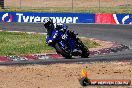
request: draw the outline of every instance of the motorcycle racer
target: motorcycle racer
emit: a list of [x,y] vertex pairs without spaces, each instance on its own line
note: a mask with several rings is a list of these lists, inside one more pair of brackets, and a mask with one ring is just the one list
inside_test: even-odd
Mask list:
[[54,48],[55,48],[57,53],[62,55],[62,56],[66,58],[70,58],[73,56],[71,55],[76,56],[80,55],[80,56],[85,58],[89,56],[88,50],[87,48],[77,36],[75,35],[78,35],[73,32],[75,31],[71,31],[67,29],[68,27],[66,25],[62,24],[54,24],[52,20],[53,19],[47,18],[45,19],[43,24],[46,29],[47,33],[46,39],[46,43],[50,46]]
[[[57,32],[59,32],[57,30],[64,32],[67,28],[68,27],[62,24],[54,24],[51,18],[45,18],[44,23],[43,22],[45,29],[46,27],[47,34],[46,38],[46,42],[48,45],[52,45],[53,42]],[[53,31],[56,31],[54,34]]]

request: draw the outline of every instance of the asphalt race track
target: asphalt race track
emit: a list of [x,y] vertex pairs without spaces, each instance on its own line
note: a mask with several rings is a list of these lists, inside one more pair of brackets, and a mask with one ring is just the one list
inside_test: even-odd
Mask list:
[[[74,30],[75,31],[81,36],[92,38],[96,38],[109,41],[116,42],[120,44],[123,44],[129,47],[129,50],[125,51],[117,52],[118,53],[113,53],[105,55],[94,56],[90,56],[90,58],[81,59],[83,58],[81,58],[68,60],[64,59],[59,60],[47,61],[39,62],[41,61],[35,62],[23,62],[26,64],[44,64],[55,63],[59,63],[82,62],[100,61],[107,61],[124,60],[132,60],[132,25],[117,25],[101,24],[68,24],[70,30]],[[45,30],[43,26],[43,24],[39,23],[0,23],[0,29],[8,31],[15,31],[38,32],[45,32]],[[22,63],[20,62],[20,64],[24,64]]]

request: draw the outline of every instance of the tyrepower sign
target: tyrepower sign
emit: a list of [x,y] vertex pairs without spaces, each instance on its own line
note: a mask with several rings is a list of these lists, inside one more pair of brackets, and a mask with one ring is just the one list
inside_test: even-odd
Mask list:
[[29,12],[0,12],[0,16],[1,18],[0,22],[21,22],[19,23],[24,22],[29,22],[38,23],[43,22],[45,18],[49,17],[54,20],[52,21],[55,23],[95,23],[95,14],[81,13],[45,13]]

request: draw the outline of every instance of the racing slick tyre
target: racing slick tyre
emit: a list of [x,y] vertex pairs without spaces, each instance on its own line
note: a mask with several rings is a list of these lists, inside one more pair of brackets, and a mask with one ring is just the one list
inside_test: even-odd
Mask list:
[[68,51],[67,46],[68,45],[65,45],[65,49],[61,48],[59,43],[56,43],[55,46],[56,51],[59,55],[60,54],[67,59],[71,59],[72,57],[71,53]]
[[85,45],[81,50],[82,50],[82,52],[81,57],[84,58],[88,58],[89,54],[89,51]]

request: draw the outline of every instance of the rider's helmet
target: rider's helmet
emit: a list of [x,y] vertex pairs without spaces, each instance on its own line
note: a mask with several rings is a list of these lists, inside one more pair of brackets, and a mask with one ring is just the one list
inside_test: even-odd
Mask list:
[[45,18],[44,20],[44,24],[43,22],[45,28],[48,30],[54,29],[54,26],[53,22],[51,18]]

